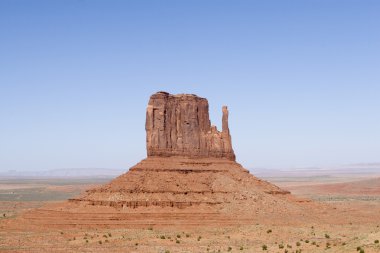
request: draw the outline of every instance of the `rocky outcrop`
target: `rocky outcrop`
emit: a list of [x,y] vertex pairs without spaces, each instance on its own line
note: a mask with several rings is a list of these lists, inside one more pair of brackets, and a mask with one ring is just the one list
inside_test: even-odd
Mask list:
[[230,133],[228,123],[228,110],[226,106],[223,106],[222,128],[221,132],[217,130],[216,126],[212,126],[210,122],[208,108],[208,100],[195,95],[187,94],[172,95],[165,92],[158,92],[151,96],[148,104],[146,116],[147,151],[148,157],[152,157],[156,156],[160,157],[181,156],[193,158],[211,157],[218,158],[225,158],[235,161],[235,155],[232,146]]
[[[277,211],[280,217],[288,217],[288,210],[299,210],[292,201],[289,193],[270,183],[256,178],[235,161],[228,122],[228,108],[223,106],[222,128],[221,132],[210,124],[207,100],[194,95],[172,95],[162,92],[151,95],[147,110],[146,124],[148,157],[141,161],[124,173],[107,184],[90,189],[65,203],[59,204],[27,214],[24,218],[41,227],[84,226],[105,227],[145,227],[154,225],[171,226],[180,224],[187,225],[217,225],[257,223],[266,220],[273,221],[272,214]],[[295,212],[297,219],[304,214]]]

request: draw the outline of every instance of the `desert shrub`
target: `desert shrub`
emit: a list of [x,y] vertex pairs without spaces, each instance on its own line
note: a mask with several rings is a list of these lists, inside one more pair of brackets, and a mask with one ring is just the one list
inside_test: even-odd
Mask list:
[[160,239],[165,239],[165,237],[166,236],[162,235],[161,234]]
[[279,244],[279,249],[283,249],[284,247],[284,245],[283,244]]
[[355,249],[358,251],[362,250],[361,249],[361,247],[359,246]]
[[176,240],[176,243],[179,244],[181,242],[178,240]]
[[365,253],[364,249],[362,249],[361,248],[360,253]]
[[301,246],[301,244],[302,243],[298,242],[297,241],[296,246],[300,247],[298,246]]
[[312,245],[316,245],[316,242],[314,241],[313,240]]
[[170,251],[169,250],[165,250],[165,253],[170,253]]
[[240,246],[240,250],[243,250],[244,249],[243,246]]
[[309,243],[309,240],[305,240],[305,243]]
[[112,237],[112,234],[110,233],[108,233],[108,237]]
[[135,242],[135,246],[138,246],[140,244],[136,243]]
[[102,243],[101,239],[100,241],[98,241],[99,244],[103,244]]
[[108,243],[109,242],[107,238],[105,241],[105,243]]
[[287,248],[292,248],[292,246],[288,244],[287,243]]
[[178,233],[177,238],[181,238],[181,234],[180,236]]
[[330,235],[326,234],[325,233],[325,238],[328,239],[330,238]]
[[86,240],[86,244],[87,243],[90,241]]
[[190,236],[190,234],[186,234],[186,237],[189,238]]
[[375,240],[374,242],[375,244],[379,244],[379,240]]
[[262,245],[262,250],[267,250],[267,245]]
[[273,232],[272,231],[270,228],[268,231],[267,229],[267,232],[268,234]]
[[197,240],[200,241],[202,237],[200,236],[198,236]]
[[233,249],[230,247],[228,247],[227,251],[231,251]]

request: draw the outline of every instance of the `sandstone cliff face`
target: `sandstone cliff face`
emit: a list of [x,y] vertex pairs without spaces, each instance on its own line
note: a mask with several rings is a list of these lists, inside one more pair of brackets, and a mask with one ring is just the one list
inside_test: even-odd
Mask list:
[[151,96],[148,104],[146,116],[147,149],[148,157],[160,156],[159,157],[181,156],[193,158],[211,157],[218,158],[225,158],[235,161],[235,155],[232,147],[231,138],[228,125],[228,110],[226,106],[223,107],[222,132],[218,131],[215,126],[211,126],[208,109],[208,103],[207,99],[188,94],[172,95],[165,92],[158,92]]

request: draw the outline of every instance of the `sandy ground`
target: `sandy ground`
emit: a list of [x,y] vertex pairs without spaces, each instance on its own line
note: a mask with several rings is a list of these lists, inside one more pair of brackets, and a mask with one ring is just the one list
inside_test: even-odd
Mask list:
[[[375,197],[380,197],[380,193],[374,189],[378,186],[376,179],[369,184],[365,182],[344,183],[344,186],[331,184],[325,186],[310,184],[309,188],[304,184],[298,188],[289,187],[299,195],[312,197],[320,202],[327,203],[334,211],[331,223],[313,221],[312,223],[302,222],[295,225],[278,224],[267,220],[256,224],[233,226],[221,226],[217,224],[204,226],[191,227],[187,226],[153,227],[148,226],[144,228],[70,228],[64,229],[24,226],[18,222],[18,217],[32,209],[42,206],[52,201],[24,201],[20,202],[12,201],[0,201],[0,252],[164,252],[290,252],[361,252],[380,252],[380,245],[377,240],[380,240],[380,201]],[[360,193],[361,186],[370,186],[371,190],[367,188]],[[343,219],[343,215],[350,215],[351,220]],[[365,199],[369,190],[371,198]],[[352,198],[354,188],[354,195],[362,198]],[[340,222],[339,213],[341,215],[344,222]],[[331,198],[326,198],[326,190]],[[56,190],[65,190],[64,186]],[[287,219],[289,217],[274,217],[279,218]],[[334,198],[339,195],[339,200]]]

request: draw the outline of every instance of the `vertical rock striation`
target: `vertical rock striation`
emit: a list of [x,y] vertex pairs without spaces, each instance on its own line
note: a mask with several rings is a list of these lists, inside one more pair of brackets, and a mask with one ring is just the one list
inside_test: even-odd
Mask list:
[[209,117],[208,104],[207,99],[199,97],[195,95],[185,94],[174,95],[164,92],[157,92],[151,96],[148,104],[146,116],[147,151],[148,157],[157,156],[161,157],[180,156],[195,158],[209,157],[220,158],[225,158],[235,161],[235,155],[232,147],[231,138],[228,125],[228,109],[223,105],[222,132],[218,131],[216,127],[211,125]]

